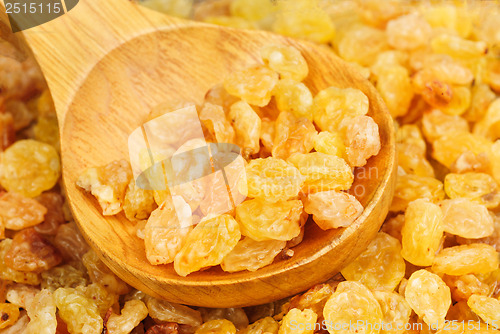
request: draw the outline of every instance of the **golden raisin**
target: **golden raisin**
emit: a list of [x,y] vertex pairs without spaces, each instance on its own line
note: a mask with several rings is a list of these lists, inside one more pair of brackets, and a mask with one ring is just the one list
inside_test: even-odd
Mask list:
[[401,245],[398,240],[383,232],[379,232],[373,241],[368,245],[367,249],[340,271],[347,280],[353,280],[361,282],[368,288],[378,290],[386,290],[391,291],[395,289],[405,274],[405,263],[401,253]]
[[341,130],[345,121],[349,119],[358,116],[362,116],[367,114],[369,107],[369,102],[367,96],[359,90],[352,88],[347,88],[343,89],[335,87],[329,87],[321,91],[314,97],[313,112],[314,121],[319,128],[323,131],[328,131],[333,132]]
[[317,152],[305,154],[296,153],[287,160],[294,165],[305,178],[302,187],[302,192],[307,193],[330,190],[346,190],[350,188],[354,179],[354,176],[351,168],[343,159],[335,156]]
[[236,219],[240,225],[241,233],[246,236],[251,238],[256,241],[273,240],[281,240],[285,241],[290,240],[299,235],[301,226],[300,225],[301,218],[303,211],[303,206],[300,200],[281,201],[272,203],[259,199],[251,199],[240,204],[236,209]]
[[347,193],[333,190],[328,191],[322,191],[308,194],[307,197],[303,200],[305,213],[306,212],[313,215],[313,220],[318,226],[324,230],[341,227],[346,227],[353,223],[361,214],[363,211],[363,207],[359,201],[353,196]]
[[35,197],[41,194],[43,191],[48,190],[55,186],[61,174],[60,160],[57,151],[50,145],[33,140],[19,140],[8,148],[3,153],[0,162],[2,170],[0,174],[0,183],[2,187],[9,191],[16,192],[27,197]]
[[439,206],[424,199],[419,199],[410,203],[405,213],[405,221],[402,230],[402,249],[401,253],[404,258],[411,263],[420,266],[427,266],[432,264],[436,253],[440,245],[441,239],[443,235],[443,215]]
[[248,186],[248,196],[252,198],[260,198],[270,202],[275,202],[288,199],[297,196],[301,188],[304,178],[296,167],[281,159],[271,157],[263,159],[253,159],[246,167],[246,175]]
[[409,278],[405,291],[405,298],[408,303],[415,312],[426,324],[435,326],[437,323],[439,328],[443,328],[445,317],[451,304],[451,297],[450,290],[439,276],[423,269],[415,272]]
[[268,104],[271,98],[272,91],[278,81],[278,74],[272,70],[262,65],[256,65],[240,71],[235,71],[228,75],[224,80],[224,89],[230,94],[238,97],[250,104],[262,107]]
[[[362,284],[354,281],[339,282],[336,290],[327,301],[324,308],[323,313],[329,334],[344,333],[357,333],[376,334],[380,332],[380,327],[374,324],[381,324],[383,317],[382,311],[378,302],[373,295],[371,291]],[[353,324],[346,329],[344,328],[344,324]]]
[[239,226],[232,216],[225,214],[211,219],[203,220],[189,233],[184,245],[177,254],[174,261],[174,270],[181,276],[186,276],[191,273],[205,267],[217,265],[221,263],[223,259],[236,245],[240,239],[241,235]]
[[280,74],[280,78],[288,78],[298,82],[302,81],[308,74],[308,66],[306,61],[301,54],[300,51],[293,47],[284,45],[272,44],[274,45],[268,45],[261,48],[260,52],[263,62],[273,70]]
[[273,157],[283,159],[285,160],[295,153],[309,153],[313,148],[314,142],[317,132],[312,122],[305,118],[298,118],[289,112],[281,112],[275,122],[274,143],[273,141],[272,152]]
[[488,273],[493,271],[499,267],[499,262],[498,255],[494,247],[484,244],[477,243],[475,244],[463,245],[459,246],[449,247],[442,250],[435,256],[432,266],[432,270],[435,272],[458,276],[468,274],[475,274]]

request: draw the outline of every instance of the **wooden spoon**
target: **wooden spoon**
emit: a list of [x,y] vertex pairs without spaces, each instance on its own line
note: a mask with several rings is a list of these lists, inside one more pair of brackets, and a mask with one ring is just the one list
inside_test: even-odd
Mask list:
[[[71,208],[81,231],[89,243],[111,270],[129,284],[151,295],[175,302],[208,307],[232,307],[262,304],[298,293],[330,278],[347,263],[363,251],[379,229],[388,211],[395,183],[395,147],[393,122],[375,88],[350,66],[325,47],[261,31],[244,31],[171,18],[146,9],[124,0],[80,0],[79,4],[65,15],[40,26],[25,31],[24,35],[43,71],[52,94],[59,119],[64,183]],[[314,94],[329,86],[358,88],[369,97],[370,114],[379,126],[382,145],[380,153],[363,168],[356,169],[357,177],[352,189],[365,208],[363,214],[348,228],[325,231],[319,229],[313,223],[307,224],[304,241],[294,249],[294,256],[288,259],[276,259],[274,263],[255,272],[226,273],[217,268],[194,273],[184,278],[177,275],[171,265],[152,266],[146,259],[143,241],[136,237],[134,225],[121,214],[104,218],[100,208],[92,197],[74,185],[79,175],[87,167],[103,165],[117,159],[128,158],[127,138],[132,131],[142,124],[151,108],[167,100],[178,99],[200,103],[208,89],[222,81],[226,74],[258,62],[260,47],[272,43],[291,45],[300,50],[309,64],[310,72],[305,82]]]

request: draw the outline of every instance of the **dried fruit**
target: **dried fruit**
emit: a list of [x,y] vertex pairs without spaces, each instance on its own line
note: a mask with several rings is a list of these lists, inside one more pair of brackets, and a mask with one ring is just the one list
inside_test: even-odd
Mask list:
[[205,125],[216,142],[221,143],[233,143],[235,135],[234,129],[232,127],[230,123],[226,118],[223,107],[219,105],[208,103],[204,104],[202,109],[199,114],[200,121]]
[[410,50],[415,49],[424,45],[428,42],[428,39],[431,35],[431,27],[421,16],[416,13],[412,13],[398,17],[388,22],[386,27],[387,39],[388,42],[392,47],[403,50]]
[[[358,282],[351,281],[339,282],[336,290],[328,300],[324,308],[323,313],[329,334],[342,333],[366,333],[375,334],[380,332],[380,327],[374,324],[381,324],[383,317],[381,308],[371,291],[362,284]],[[346,328],[345,324],[353,325]]]
[[200,312],[189,307],[182,305],[168,302],[164,300],[160,300],[155,298],[148,298],[146,303],[149,313],[150,317],[159,322],[169,322],[187,325],[194,327],[199,327],[202,323],[202,318]]
[[318,152],[337,156],[341,158],[345,158],[345,147],[342,136],[338,132],[322,131],[314,138],[314,149]]
[[90,250],[83,256],[82,261],[88,272],[88,274],[92,282],[101,284],[104,287],[111,292],[120,295],[129,292],[129,286],[125,283],[119,278],[101,261],[97,255],[93,250]]
[[5,298],[9,303],[14,304],[21,308],[26,309],[32,302],[36,295],[40,292],[40,288],[30,285],[21,284],[17,283],[13,283],[8,286],[6,290]]
[[[158,324],[153,326],[149,328],[145,334],[178,334],[179,325],[175,323],[165,323],[161,324]],[[144,331],[143,329],[142,332],[138,331],[137,334],[142,334]],[[132,334],[136,334],[135,332],[130,333]]]
[[270,3],[266,0],[248,1],[250,0],[235,0],[230,3],[229,11],[232,16],[241,17],[247,20],[252,21],[259,21],[267,19],[275,12],[275,8],[274,4]]
[[225,89],[222,83],[219,83],[214,86],[208,90],[205,96],[205,103],[210,103],[218,106],[222,106],[226,114],[229,112],[230,106],[239,100],[239,99],[234,96],[230,95]]
[[86,297],[93,301],[96,305],[100,316],[104,319],[108,313],[109,309],[118,302],[119,295],[107,290],[105,287],[98,283],[93,283],[87,286],[77,286],[76,290],[81,293]]
[[273,157],[283,159],[285,160],[295,153],[308,153],[313,149],[314,143],[314,139],[317,134],[317,132],[312,122],[305,118],[297,118],[291,113],[285,111],[280,113],[275,123],[274,142],[273,141],[272,153]]
[[332,285],[324,283],[326,284],[319,284],[313,287],[304,293],[304,294],[293,297],[290,301],[289,309],[295,308],[303,311],[309,309],[315,312],[320,318],[323,312],[323,309],[328,299],[334,291]]
[[443,221],[444,231],[461,237],[474,239],[483,238],[491,235],[494,230],[494,224],[493,219],[484,205],[473,202],[465,198],[454,198],[456,199],[444,200],[439,204],[443,212]]
[[467,304],[475,314],[477,314],[480,318],[494,329],[498,329],[498,321],[500,314],[500,302],[498,299],[480,295],[474,294],[468,299]]
[[244,270],[254,271],[260,268],[272,263],[275,257],[285,248],[286,242],[278,240],[270,240],[256,241],[246,236],[243,240],[239,241],[233,250],[225,256],[221,264],[221,266],[224,271],[233,272]]
[[308,194],[304,201],[304,211],[313,215],[313,220],[318,226],[324,230],[341,227],[346,227],[353,223],[361,214],[364,208],[358,200],[353,196],[345,192],[332,190],[328,191],[324,191]]
[[346,190],[351,187],[354,177],[351,167],[341,158],[334,156],[317,152],[305,154],[296,153],[287,160],[296,167],[305,178],[305,180],[302,186],[302,192],[308,193],[331,190]]
[[462,38],[458,36],[454,36],[450,34],[440,34],[435,37],[431,40],[430,45],[432,49],[435,53],[440,53],[447,54],[453,57],[460,58],[472,58],[481,56],[487,53],[487,44],[483,41],[470,41]]
[[147,219],[153,211],[157,206],[155,202],[154,197],[153,191],[139,188],[136,183],[136,180],[132,178],[129,183],[124,198],[123,209],[128,220],[134,221]]
[[12,240],[12,244],[5,254],[5,264],[11,268],[19,271],[28,272],[40,272],[51,268],[59,264],[63,260],[58,250],[43,237],[34,230],[34,228],[29,228],[17,232]]
[[29,334],[51,334],[56,332],[57,325],[56,312],[56,306],[52,292],[44,289],[39,292],[28,306],[27,310],[30,321],[24,333]]
[[138,300],[130,300],[125,303],[121,311],[121,315],[112,314],[109,318],[106,324],[107,333],[112,334],[127,334],[131,332],[148,314],[148,310],[146,306],[142,301]]
[[0,193],[0,220],[2,221],[2,225],[6,228],[15,230],[19,230],[39,224],[44,220],[44,217],[47,213],[47,209],[41,204],[35,200],[30,198],[27,198],[19,194],[11,192]]
[[492,91],[488,85],[483,83],[473,85],[471,92],[471,105],[470,107],[463,116],[467,121],[471,122],[475,122],[480,121],[484,117],[491,102],[496,98],[496,94]]
[[427,266],[432,264],[437,250],[438,250],[443,234],[443,215],[441,210],[438,205],[432,203],[424,199],[419,199],[410,203],[405,213],[405,221],[402,230],[402,249],[401,253],[404,259],[413,264],[420,266]]
[[312,121],[313,116],[312,113],[313,97],[308,87],[304,84],[291,79],[281,79],[274,88],[274,94],[276,101],[276,105],[281,112],[289,112],[298,117],[304,117]]
[[71,223],[63,224],[59,226],[53,243],[58,249],[65,259],[70,260],[76,260],[80,261],[85,253],[89,250],[89,247],[85,240],[79,231],[75,223],[73,222]]
[[283,35],[301,39],[307,39],[319,43],[325,43],[331,40],[335,34],[335,26],[326,12],[319,6],[317,1],[294,1],[290,2],[279,2],[278,12],[275,20],[272,26],[273,31]]
[[[196,138],[186,142],[176,150],[170,160],[172,167],[160,167],[160,173],[163,177],[163,170],[167,170],[166,174],[168,185],[167,190],[157,190],[155,193],[155,200],[159,206],[172,195],[181,196],[190,207],[192,212],[196,210],[203,199],[205,193],[207,188],[207,181],[205,176],[210,174],[213,170],[211,166],[211,162],[210,151],[204,139]],[[212,149],[215,145],[210,147]]]
[[38,274],[33,272],[23,272],[15,270],[11,268],[5,264],[5,255],[11,247],[12,243],[12,239],[5,239],[0,242],[0,279],[8,281],[13,281],[19,283],[27,284],[32,285],[40,285],[40,278]]
[[303,177],[297,168],[283,160],[271,157],[263,159],[253,159],[246,167],[246,174],[248,185],[248,196],[252,198],[260,198],[270,202],[275,202],[288,199],[297,196],[302,186]]
[[471,99],[471,92],[468,87],[458,86],[454,86],[451,99],[446,106],[441,108],[443,112],[449,115],[462,115],[470,107]]
[[432,177],[427,177],[409,174],[405,175],[398,175],[394,197],[389,210],[396,212],[405,210],[410,202],[424,198],[436,203],[444,199],[445,195],[442,182]]
[[214,333],[223,334],[236,334],[236,329],[233,323],[225,319],[221,319],[219,320],[213,320],[206,322],[203,324],[196,330],[195,334],[216,334]]
[[422,99],[426,102],[432,107],[441,109],[445,108],[450,105],[454,95],[453,89],[451,85],[445,82],[440,81],[435,78],[433,73],[430,73],[424,69],[419,71],[412,76],[412,81],[413,89],[416,93],[421,95]]
[[389,70],[394,67],[401,66],[405,68],[409,68],[409,54],[406,52],[398,50],[389,50],[380,53],[377,56],[374,63],[370,67],[370,71],[375,77],[374,79],[381,75],[385,70]]
[[261,121],[259,117],[249,104],[243,101],[239,101],[231,105],[228,117],[233,127],[236,134],[235,141],[243,150],[248,150],[250,154],[258,153],[260,148],[259,141],[261,129]]
[[51,189],[57,182],[61,173],[60,161],[59,156],[55,148],[50,145],[33,140],[19,140],[8,148],[3,153],[1,159],[2,172],[0,174],[0,183],[2,187],[11,192],[16,192],[27,197],[35,197],[41,194],[43,191]]
[[[26,313],[26,311],[21,311],[17,321],[9,327],[6,328],[2,330],[2,334],[14,334],[23,333],[27,326],[30,320]],[[67,333],[63,333],[61,334],[65,334]]]
[[448,115],[444,113],[437,109],[434,109],[430,111],[423,114],[422,121],[422,130],[424,134],[426,139],[431,143],[438,139],[442,136],[448,133],[461,131],[465,132],[469,132],[469,126],[466,120],[461,117],[457,115]]
[[439,328],[443,328],[445,317],[451,304],[451,297],[450,290],[439,276],[423,269],[415,272],[411,275],[406,286],[405,293],[405,298],[409,305],[415,312],[426,324],[436,326],[437,323]]
[[381,146],[378,126],[370,116],[357,116],[346,121],[345,137],[345,141],[347,160],[352,167],[358,167],[363,166],[367,163],[367,159],[378,154],[380,150]]
[[442,250],[435,256],[432,266],[432,270],[435,272],[458,276],[472,273],[475,274],[488,273],[493,271],[499,267],[499,262],[498,255],[494,247],[484,244],[477,243],[475,244],[463,245],[459,246],[449,247]]
[[205,217],[234,212],[234,208],[246,199],[247,193],[245,167],[246,163],[242,156],[235,153],[221,151],[217,152],[211,146],[211,154],[212,152],[211,162],[214,167],[214,172],[205,177],[208,190],[201,202],[199,208],[201,212]]
[[[490,286],[485,282],[479,279],[476,275],[472,274],[465,275],[457,276],[443,275],[443,281],[450,287],[453,300],[459,302],[464,301],[466,302],[472,294],[478,294],[487,296],[490,295]],[[465,304],[464,306],[468,309],[468,306]],[[452,311],[451,308],[449,313]],[[470,308],[468,311],[470,312]]]
[[279,74],[281,78],[288,78],[300,83],[308,74],[308,66],[306,61],[299,51],[295,48],[290,46],[275,44],[271,44],[261,48],[260,52],[263,62],[273,70]]
[[264,317],[251,324],[246,328],[237,332],[240,334],[258,334],[265,333],[278,334],[279,326],[278,322],[271,317]]
[[[447,320],[458,322],[468,323],[470,319],[470,321],[475,323],[469,330],[464,333],[470,333],[470,334],[474,333],[472,329],[476,327],[481,321],[479,317],[471,310],[466,301],[460,301],[455,304],[451,306],[447,315]],[[483,329],[480,333],[491,333],[493,334],[493,330],[487,330]],[[441,331],[437,333],[443,334],[444,329]],[[460,326],[462,324],[457,324]]]
[[341,130],[346,121],[357,116],[361,116],[366,115],[369,109],[369,102],[367,97],[364,93],[357,89],[351,88],[347,88],[343,89],[335,87],[329,87],[321,91],[314,97],[313,112],[314,121],[319,128],[323,131],[335,132]]
[[269,119],[270,118],[262,118],[261,121],[261,128],[260,139],[262,146],[260,152],[262,152],[265,150],[270,154],[271,150],[272,151],[275,134],[275,123],[274,121]]
[[405,124],[398,128],[396,133],[397,143],[401,145],[409,146],[413,147],[416,154],[420,156],[425,156],[426,152],[426,143],[418,126],[411,124]]
[[45,207],[47,211],[44,216],[44,219],[42,223],[35,226],[35,231],[41,234],[46,235],[56,235],[58,227],[65,222],[65,219],[63,209],[64,198],[60,194],[56,192],[45,192],[40,195],[36,200]]
[[175,257],[174,264],[174,268],[177,273],[182,276],[186,276],[191,273],[205,267],[217,265],[221,263],[223,259],[236,245],[240,239],[241,235],[239,226],[232,216],[226,214],[202,221],[189,233],[184,245]]
[[386,220],[382,226],[381,231],[388,234],[397,239],[401,242],[402,238],[401,233],[402,228],[404,224],[404,214],[399,214],[395,216],[387,219]]
[[56,115],[55,114],[51,115],[43,116],[38,115],[37,122],[33,127],[34,138],[38,141],[48,144],[52,146],[60,153],[59,127]]
[[78,262],[73,263],[75,264],[67,264],[60,266],[55,267],[49,270],[42,272],[41,275],[42,279],[41,286],[44,289],[48,289],[54,291],[60,287],[64,287],[75,288],[79,286],[86,286],[88,283],[88,277],[86,273],[86,268]]
[[240,330],[247,327],[249,323],[248,318],[245,312],[242,308],[214,308],[210,309],[206,308],[200,308],[199,310],[202,315],[203,321],[206,322],[213,320],[225,319],[230,321],[238,330]]
[[485,152],[487,155],[491,148],[492,143],[484,138],[463,131],[449,131],[433,142],[433,149],[432,156],[440,163],[449,168],[457,159],[460,155],[467,151],[470,151],[477,155]]
[[434,28],[452,32],[457,35],[465,38],[470,35],[472,28],[472,18],[469,12],[464,8],[445,3],[440,3],[433,6],[426,7],[423,13],[426,20]]
[[77,185],[87,191],[92,193],[98,201],[103,211],[103,215],[113,215],[118,213],[122,210],[122,206],[126,190],[132,175],[130,164],[125,160],[118,160],[104,166],[89,168],[84,171],[79,177],[77,181]]
[[456,161],[450,166],[450,172],[455,173],[461,174],[469,172],[490,172],[490,161],[488,155],[484,153],[477,154],[477,155],[470,151],[466,151],[458,157]]
[[9,113],[0,113],[0,152],[3,152],[7,148],[12,145],[15,141],[15,134],[14,121],[12,115]]
[[144,230],[144,237],[146,253],[146,257],[150,263],[156,265],[169,263],[173,262],[175,257],[185,243],[189,234],[193,228],[191,209],[181,196],[173,196],[162,203],[157,209],[153,211],[146,224]]
[[386,34],[381,30],[364,25],[358,24],[360,25],[355,25],[346,32],[338,44],[338,53],[344,60],[356,62],[364,66],[368,66],[372,64],[376,57],[376,55],[388,48]]
[[491,167],[491,174],[497,183],[498,184],[500,184],[500,140],[498,140],[492,145],[491,158],[492,162]]
[[19,312],[19,307],[13,304],[5,303],[0,303],[0,329],[2,329],[11,326],[16,323],[19,317],[20,311]]
[[238,97],[249,104],[250,104],[262,107],[268,104],[270,100],[273,88],[278,83],[278,74],[272,70],[262,65],[256,65],[240,71],[235,71],[229,74],[224,80],[224,89],[230,94]]
[[379,232],[373,241],[368,245],[367,249],[340,271],[347,280],[359,281],[367,287],[374,290],[386,290],[391,291],[395,289],[405,274],[405,263],[401,253],[401,245],[398,240],[383,232]]
[[424,177],[428,177],[435,178],[435,173],[433,167],[425,157],[425,156],[419,154],[420,149],[414,145],[408,144],[403,144],[397,143],[397,149],[398,167],[402,168],[406,174],[411,174]]
[[381,334],[402,334],[404,331],[404,327],[409,321],[412,310],[410,306],[402,296],[394,292],[382,291],[373,291],[373,295],[378,302],[381,308],[383,317],[383,323],[385,324],[380,331]]
[[3,107],[5,111],[13,116],[15,129],[17,131],[21,130],[27,127],[32,123],[36,116],[34,109],[29,106],[29,103],[15,99],[5,101]]
[[59,288],[53,293],[54,300],[58,310],[58,314],[67,325],[69,332],[73,334],[100,334],[103,328],[103,320],[100,315],[96,304],[93,300],[84,296],[83,293],[71,288]]
[[273,240],[278,240],[287,241],[299,235],[301,226],[300,222],[303,211],[303,206],[301,200],[296,200],[282,201],[274,203],[270,203],[259,199],[252,199],[241,203],[236,209],[236,219],[240,225],[241,233],[246,236],[251,238],[256,241]]
[[497,207],[500,203],[500,194],[498,185],[490,175],[483,173],[468,172],[470,173],[460,174],[451,173],[446,176],[444,182],[444,188],[447,195],[452,199],[459,198],[467,198],[474,202],[482,204],[491,209]]
[[384,100],[392,116],[397,117],[407,114],[409,108],[414,95],[408,70],[402,66],[397,65],[395,66],[385,66],[377,75],[377,80],[376,87]]
[[289,310],[287,314],[283,318],[279,329],[278,334],[289,334],[293,333],[304,334],[311,334],[314,332],[317,318],[317,314],[313,311],[309,309],[300,310],[296,308]]
[[491,103],[488,108],[483,118],[478,122],[474,125],[473,132],[474,134],[479,135],[492,140],[500,139],[500,97]]

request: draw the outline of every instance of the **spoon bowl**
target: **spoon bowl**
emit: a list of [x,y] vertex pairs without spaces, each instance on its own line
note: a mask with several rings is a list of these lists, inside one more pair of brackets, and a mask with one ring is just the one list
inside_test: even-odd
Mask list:
[[[395,184],[395,148],[393,122],[375,88],[351,66],[324,47],[265,32],[238,30],[171,18],[135,5],[125,0],[80,0],[79,4],[64,16],[24,32],[25,38],[42,68],[52,94],[59,120],[64,184],[71,209],[82,234],[108,267],[129,284],[153,296],[174,302],[207,307],[235,307],[262,304],[298,293],[330,278],[347,263],[362,252],[378,231],[388,211]],[[289,259],[277,259],[271,264],[255,272],[225,273],[218,267],[180,277],[174,271],[172,265],[151,265],[146,259],[143,241],[136,236],[134,224],[122,214],[104,217],[96,200],[75,186],[78,176],[85,168],[102,165],[118,159],[128,159],[128,136],[145,121],[150,109],[167,100],[184,100],[200,103],[208,89],[220,82],[230,72],[242,69],[258,61],[260,47],[272,43],[291,45],[301,51],[309,66],[309,75],[304,81],[313,94],[330,86],[358,88],[366,94],[370,103],[369,114],[379,126],[382,148],[378,155],[371,158],[366,166],[355,170],[356,177],[351,191],[366,208],[363,213],[350,227],[324,231],[312,223],[306,224],[304,241],[293,249],[295,254]]]

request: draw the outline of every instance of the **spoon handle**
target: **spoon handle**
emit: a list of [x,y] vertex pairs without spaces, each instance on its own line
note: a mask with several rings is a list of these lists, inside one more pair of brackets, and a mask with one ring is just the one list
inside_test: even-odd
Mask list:
[[60,125],[64,124],[64,117],[74,94],[90,70],[108,53],[121,44],[138,36],[161,28],[163,30],[169,27],[190,25],[189,21],[179,19],[166,16],[133,3],[129,0],[80,0],[76,6],[65,14],[53,20],[25,31],[24,35],[36,58],[46,79],[53,97]]

